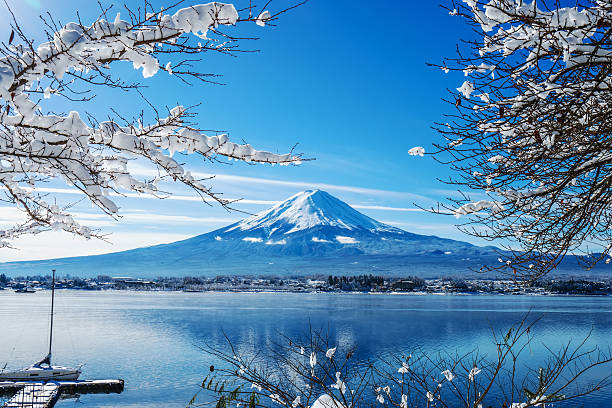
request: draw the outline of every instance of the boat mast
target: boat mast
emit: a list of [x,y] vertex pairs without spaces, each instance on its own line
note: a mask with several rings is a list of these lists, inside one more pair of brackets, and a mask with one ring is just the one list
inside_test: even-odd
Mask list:
[[53,269],[52,272],[52,287],[51,306],[50,325],[49,346],[48,358],[49,360],[49,365],[51,365],[52,340],[53,334],[53,326],[54,304],[54,300],[55,278],[55,269]]

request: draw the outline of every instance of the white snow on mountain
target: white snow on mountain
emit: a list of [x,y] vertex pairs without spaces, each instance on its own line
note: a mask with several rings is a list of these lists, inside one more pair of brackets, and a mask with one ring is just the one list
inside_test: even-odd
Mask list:
[[336,238],[337,241],[342,244],[355,244],[359,242],[355,238],[351,237],[337,235]]
[[[307,190],[297,194],[269,209],[245,219],[240,222],[229,227],[225,232],[237,231],[264,230],[270,236],[277,231],[286,235],[320,226],[330,226],[348,230],[367,230],[373,232],[386,232],[403,233],[403,231],[379,222],[359,212],[340,200],[321,190]],[[325,242],[318,241],[313,237],[313,242]]]

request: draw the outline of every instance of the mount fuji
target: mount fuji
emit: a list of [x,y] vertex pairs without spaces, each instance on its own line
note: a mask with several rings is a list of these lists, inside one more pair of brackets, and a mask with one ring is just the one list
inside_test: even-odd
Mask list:
[[423,277],[460,275],[465,276],[485,263],[494,261],[500,249],[492,247],[480,247],[460,241],[411,233],[382,223],[361,213],[342,201],[326,192],[318,190],[309,190],[297,194],[269,209],[226,227],[181,241],[109,254],[38,261],[17,262],[0,264],[0,272],[12,275],[46,273],[52,268],[76,276],[116,275],[140,277],[202,275],[256,274],[263,275],[360,274],[367,273],[397,276],[415,274]]
[[214,237],[217,243],[225,242],[238,252],[242,247],[250,253],[283,256],[316,257],[322,256],[335,257],[353,255],[410,255],[414,256],[432,254],[437,255],[459,251],[464,254],[475,255],[483,250],[468,243],[435,237],[414,234],[379,222],[361,213],[337,198],[324,191],[318,190],[309,190],[297,194],[269,209],[239,222],[208,234],[193,238],[200,242]]

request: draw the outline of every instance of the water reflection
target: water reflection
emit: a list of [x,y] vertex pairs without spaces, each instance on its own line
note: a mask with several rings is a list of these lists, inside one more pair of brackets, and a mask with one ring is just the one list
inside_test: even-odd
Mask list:
[[[534,364],[542,359],[545,344],[553,348],[559,347],[571,338],[583,338],[592,330],[589,345],[607,346],[612,338],[612,300],[608,298],[497,296],[419,296],[310,294],[154,293],[57,291],[54,359],[57,364],[76,365],[85,362],[84,378],[125,378],[127,390],[120,396],[82,396],[81,401],[91,407],[112,406],[122,407],[155,405],[184,406],[198,389],[198,385],[207,372],[210,362],[198,347],[204,343],[219,347],[225,344],[224,332],[242,351],[253,352],[279,341],[279,332],[293,338],[305,333],[310,326],[327,330],[338,345],[357,346],[357,358],[370,359],[380,354],[409,352],[417,347],[428,351],[469,350],[478,346],[485,352],[489,351],[491,327],[506,327],[521,319],[525,312],[543,316],[537,327],[537,339],[530,351]],[[10,367],[29,364],[45,354],[48,331],[48,292],[20,295],[0,290],[0,366],[7,362]],[[600,400],[612,406],[612,399],[599,396]],[[68,400],[57,406],[65,406],[75,403]]]

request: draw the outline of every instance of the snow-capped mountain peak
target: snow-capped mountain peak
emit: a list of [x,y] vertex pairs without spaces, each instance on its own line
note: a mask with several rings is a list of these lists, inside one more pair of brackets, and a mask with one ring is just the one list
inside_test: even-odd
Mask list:
[[350,231],[354,230],[376,232],[397,232],[401,230],[379,222],[361,213],[342,201],[321,190],[308,190],[296,194],[284,201],[267,210],[254,215],[228,227],[224,232],[239,231],[266,231],[268,236],[277,235],[286,235],[317,227],[334,227]]
[[[437,276],[445,270],[452,272],[495,261],[499,255],[496,249],[475,247],[469,243],[431,236],[419,235],[383,224],[359,212],[340,200],[323,191],[312,190],[299,193],[271,208],[237,223],[181,241],[97,256],[65,259],[53,261],[40,261],[28,264],[27,269],[42,273],[57,265],[65,272],[103,274],[111,270],[120,270],[138,276],[153,276],[197,274],[302,274],[361,274],[365,273],[414,274],[417,270]],[[24,265],[6,266],[8,271],[23,271]]]

